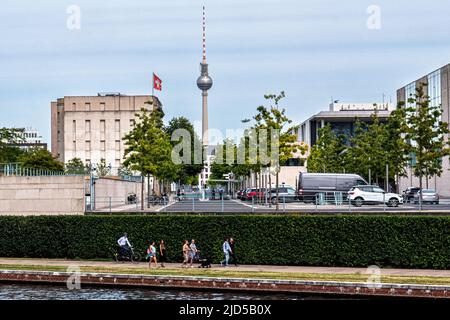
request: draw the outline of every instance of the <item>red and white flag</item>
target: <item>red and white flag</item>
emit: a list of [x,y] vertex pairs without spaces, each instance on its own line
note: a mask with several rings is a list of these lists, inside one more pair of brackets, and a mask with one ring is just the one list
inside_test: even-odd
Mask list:
[[162,81],[158,76],[153,73],[153,88],[160,91],[162,90]]

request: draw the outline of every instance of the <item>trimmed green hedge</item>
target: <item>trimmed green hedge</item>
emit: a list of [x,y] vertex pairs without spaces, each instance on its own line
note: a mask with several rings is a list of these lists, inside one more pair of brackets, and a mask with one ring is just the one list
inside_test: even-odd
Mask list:
[[150,240],[165,240],[168,248],[169,260],[173,262],[182,262],[181,250],[184,239],[196,239],[199,248],[203,253],[210,254],[215,262],[222,260],[221,246],[224,237],[234,236],[240,264],[304,265],[325,266],[361,266],[376,265],[386,267],[450,269],[450,217],[386,216],[305,216],[241,215],[219,216],[167,215],[156,215],[152,216],[39,216],[29,217],[7,216],[0,217],[0,257],[43,257],[48,258],[111,259],[116,246],[116,240],[126,231],[131,243],[144,254]]

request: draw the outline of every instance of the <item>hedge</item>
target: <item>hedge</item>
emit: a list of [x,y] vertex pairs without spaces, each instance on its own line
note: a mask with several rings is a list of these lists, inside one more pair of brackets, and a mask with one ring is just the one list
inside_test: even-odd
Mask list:
[[81,259],[111,259],[116,247],[116,241],[125,231],[128,235],[131,243],[144,254],[150,240],[158,241],[163,238],[167,244],[169,260],[175,262],[182,262],[181,248],[184,239],[196,239],[198,247],[203,253],[212,257],[214,262],[222,260],[221,246],[224,238],[230,236],[236,238],[236,249],[240,264],[300,265],[365,267],[373,264],[383,267],[448,269],[450,265],[450,217],[388,216],[321,216],[239,215],[217,216],[167,215],[129,216],[34,216],[30,217],[10,216],[0,217],[0,256],[8,257],[58,258]]

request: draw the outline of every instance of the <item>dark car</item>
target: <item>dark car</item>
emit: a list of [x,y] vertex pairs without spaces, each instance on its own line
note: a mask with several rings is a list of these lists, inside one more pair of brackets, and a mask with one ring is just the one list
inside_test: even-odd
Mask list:
[[322,173],[300,173],[298,181],[298,185],[297,194],[298,200],[307,203],[311,203],[315,202],[318,194],[330,194],[332,195],[338,193],[342,194],[343,200],[346,200],[348,195],[348,191],[353,187],[357,185],[367,185],[367,182],[360,176],[356,174],[344,174]]
[[420,189],[419,187],[410,187],[403,191],[403,196],[405,204],[406,203],[415,201],[414,200],[414,198],[417,193]]
[[[297,197],[296,190],[290,187],[281,187],[279,188],[278,189],[278,202],[281,203],[293,202],[297,201]],[[271,190],[270,202],[271,200],[272,204],[276,204],[276,190],[275,188]]]
[[237,197],[238,199],[242,199],[244,195],[245,189],[242,189],[237,192]]

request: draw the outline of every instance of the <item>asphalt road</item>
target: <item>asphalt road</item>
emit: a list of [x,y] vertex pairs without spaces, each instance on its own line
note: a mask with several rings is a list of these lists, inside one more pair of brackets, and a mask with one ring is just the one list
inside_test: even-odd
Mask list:
[[[198,212],[219,213],[223,212],[232,213],[277,213],[275,206],[270,207],[263,205],[254,205],[250,202],[246,202],[238,200],[207,200],[203,201],[198,199],[189,199],[178,202],[175,202],[158,210],[160,212]],[[419,213],[419,205],[408,203],[395,208],[385,207],[382,204],[378,205],[366,205],[358,208],[347,204],[339,205],[318,205],[299,203],[288,203],[279,205],[278,212],[304,212],[312,213],[316,212],[321,213],[384,213]],[[450,201],[443,201],[438,205],[423,204],[421,212],[431,214],[446,214],[450,215]]]

